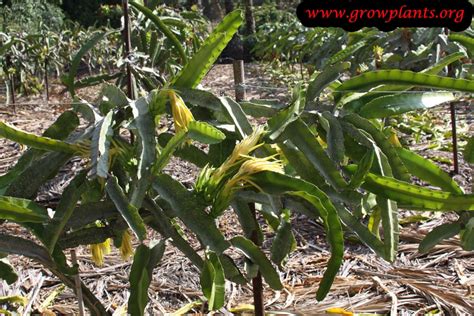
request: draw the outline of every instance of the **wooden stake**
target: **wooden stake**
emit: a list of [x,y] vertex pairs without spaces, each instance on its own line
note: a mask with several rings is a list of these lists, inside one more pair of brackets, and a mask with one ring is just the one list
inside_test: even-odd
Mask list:
[[451,121],[452,137],[452,143],[453,147],[452,151],[453,155],[453,164],[454,170],[453,170],[455,174],[459,174],[459,170],[458,151],[457,132],[456,119],[456,112],[455,103],[451,101],[450,106]]
[[[456,116],[455,102],[451,102],[450,105],[451,124],[452,136],[452,143],[453,147],[452,151],[453,157],[453,171],[456,175],[457,174],[459,173],[459,167],[457,139]],[[447,76],[451,77],[455,77],[455,74],[454,69],[451,64],[447,66],[448,72]],[[444,29],[446,35],[449,35],[450,32],[448,28]]]
[[243,60],[242,60],[234,60],[233,63],[234,79],[235,91],[236,99],[238,102],[246,100],[246,93],[245,89],[243,85],[245,84],[244,62]]
[[[259,270],[256,277],[252,279],[253,292],[254,304],[254,316],[264,316],[265,314],[264,308],[263,291],[263,285],[262,276]],[[249,203],[249,208],[252,214],[252,216],[257,228],[259,226],[257,221],[255,203]],[[251,240],[255,245],[259,245],[258,229],[256,228],[252,233]]]
[[14,74],[10,75],[10,86],[11,102],[13,105],[13,110],[15,114],[16,112],[16,106],[15,93],[15,89]]
[[45,71],[44,79],[45,81],[46,99],[47,103],[49,100],[49,89],[48,72],[48,58],[46,58],[45,61],[44,65]]
[[[75,293],[77,297],[78,303],[79,312],[79,316],[84,316],[84,307],[83,302],[82,287],[80,278],[79,274],[79,270],[78,273],[74,276],[75,286]],[[77,258],[76,253],[74,249],[72,249],[71,252],[71,260],[73,265],[77,265]]]
[[[130,55],[131,49],[130,25],[129,20],[129,9],[128,0],[122,0],[122,3],[124,15],[124,28],[123,37],[124,35],[125,48],[124,57],[128,59]],[[134,99],[133,87],[131,67],[129,63],[127,63],[127,94],[130,99]]]

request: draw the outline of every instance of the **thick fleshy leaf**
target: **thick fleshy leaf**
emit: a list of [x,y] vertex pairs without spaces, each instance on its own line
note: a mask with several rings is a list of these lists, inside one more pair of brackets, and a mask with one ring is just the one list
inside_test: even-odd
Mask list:
[[208,252],[208,259],[204,263],[203,270],[202,268],[200,279],[201,286],[204,294],[208,300],[209,310],[217,310],[221,308],[224,304],[225,300],[225,291],[224,287],[225,283],[224,271],[221,263],[218,256],[212,252]]
[[277,266],[281,267],[283,261],[296,247],[296,241],[291,228],[290,214],[289,210],[283,210],[281,217],[280,224],[276,232],[276,234],[271,247],[271,259]]
[[[340,92],[347,91],[365,91],[369,88],[383,84],[392,84],[412,86],[420,86],[433,88],[454,90],[474,93],[474,81],[470,80],[445,77],[423,73],[418,73],[411,71],[392,69],[390,70],[383,70],[367,72],[348,80],[341,84],[336,90]],[[336,98],[337,100],[340,96],[339,94]]]
[[131,1],[130,4],[137,9],[142,13],[149,19],[150,19],[157,28],[159,30],[170,40],[173,45],[177,50],[182,60],[184,65],[187,61],[187,57],[183,47],[179,40],[178,40],[174,34],[163,21],[159,17],[154,14],[152,10],[134,1]]
[[225,139],[226,135],[216,128],[211,125],[204,122],[195,121],[191,121],[188,126],[188,136],[193,139],[202,143],[207,144],[215,144],[219,143]]
[[110,149],[111,139],[113,135],[113,111],[110,111],[97,125],[94,130],[92,137],[91,148],[91,159],[93,166],[91,171],[91,175],[96,175],[102,178],[107,178],[109,173],[109,168],[110,156],[109,151]]
[[232,207],[237,216],[243,231],[246,238],[251,238],[256,231],[259,239],[258,245],[263,239],[262,232],[258,224],[254,218],[247,202],[239,198],[234,198],[232,203]]
[[388,261],[392,262],[395,260],[399,242],[399,234],[398,213],[397,206],[396,202],[392,201],[388,199],[377,196],[376,198],[377,204],[379,208],[382,221],[382,225],[384,230],[384,239],[383,239],[386,256],[385,257]]
[[108,179],[105,187],[108,194],[114,203],[117,209],[140,241],[144,240],[146,237],[146,229],[143,220],[140,216],[138,210],[132,205],[128,202],[127,198],[122,189],[119,185],[116,177],[114,175]]
[[135,126],[137,127],[140,144],[140,153],[137,176],[138,180],[133,189],[132,196],[130,202],[135,208],[140,208],[144,197],[151,184],[152,167],[155,163],[156,153],[155,122],[149,110],[149,104],[145,98],[142,98],[130,104],[133,113]]
[[106,33],[102,32],[99,32],[92,35],[88,40],[79,50],[74,56],[72,60],[70,69],[68,74],[62,77],[62,81],[67,87],[72,96],[75,94],[74,79],[76,77],[79,67],[80,63],[82,59],[99,41],[103,39]]
[[237,10],[228,14],[216,28],[202,45],[198,52],[193,57],[183,68],[177,76],[173,79],[171,84],[172,86],[188,88],[195,88],[210,69],[220,54],[237,31],[243,21],[242,12],[243,11]]
[[[54,123],[44,132],[42,136],[60,140],[66,139],[79,125],[79,119],[75,113],[71,111],[66,111],[60,115]],[[0,176],[0,195],[3,187],[3,191],[28,168],[32,165],[34,161],[46,152],[38,149],[31,148],[24,153],[19,159],[15,166],[9,170],[7,174]]]
[[[310,213],[304,214],[313,218],[321,217],[325,225],[328,240],[331,246],[331,256],[328,263],[328,268],[324,274],[317,293],[317,299],[322,300],[327,295],[342,262],[343,256],[343,234],[341,224],[335,207],[327,195],[314,185],[301,179],[288,176],[283,174],[270,172],[262,172],[252,176],[252,181],[258,185],[263,191],[269,194],[286,194],[304,199],[312,205],[315,209],[309,209]],[[303,211],[299,207],[296,211]]]
[[362,183],[364,181],[365,177],[370,170],[371,169],[375,154],[374,155],[374,150],[369,150],[363,157],[358,165],[357,169],[353,176],[352,176],[348,187],[351,189],[355,189],[359,187]]
[[292,101],[292,103],[289,107],[280,111],[268,121],[269,130],[267,136],[270,140],[275,141],[286,131],[288,126],[298,119],[302,113],[305,105],[301,103],[302,99],[299,97]]
[[12,284],[18,280],[18,276],[11,265],[10,265],[6,259],[0,259],[0,280],[4,280],[7,284],[11,285]]
[[461,230],[461,225],[458,223],[447,223],[436,227],[429,233],[425,237],[420,243],[418,249],[420,253],[426,253],[443,240],[453,237],[458,234]]
[[110,74],[102,74],[90,76],[74,82],[74,89],[79,89],[93,86],[97,85],[101,83],[105,83],[118,78],[122,75],[120,72],[116,72],[118,73]]
[[50,224],[48,224],[45,230],[45,234],[46,246],[51,253],[53,252],[59,237],[66,225],[69,219],[73,214],[77,203],[80,199],[82,194],[85,190],[85,185],[83,185],[86,179],[86,172],[81,172],[76,176],[66,188],[63,193],[60,201],[57,207],[53,218]]
[[464,150],[464,159],[469,163],[474,164],[474,136],[469,139],[467,144]]
[[354,54],[357,51],[368,44],[367,43],[364,39],[352,45],[347,46],[347,47],[333,55],[328,61],[326,65],[329,66],[339,62],[343,61]]
[[[379,149],[383,152],[388,160],[391,168],[395,177],[396,178],[405,181],[410,182],[410,176],[407,169],[400,158],[394,146],[390,142],[385,134],[378,129],[368,120],[359,116],[359,115],[351,113],[343,117],[343,120],[368,133],[376,144]],[[377,154],[377,151],[374,153]]]
[[252,100],[250,101],[246,101],[240,102],[241,107],[246,114],[255,118],[263,117],[267,118],[276,115],[277,112],[285,107],[284,103],[277,100]]
[[364,243],[373,251],[379,256],[387,260],[388,260],[384,245],[367,227],[360,223],[358,219],[352,214],[342,205],[336,205],[337,210],[340,218],[342,222],[356,234],[363,243]]
[[[392,95],[391,91],[392,92],[410,90],[415,86],[411,85],[383,84],[376,88],[374,88],[371,92],[363,93],[360,97],[352,95],[344,104],[344,110],[355,111],[363,106],[372,100],[384,96]],[[460,52],[456,52],[445,57],[439,61],[435,64],[420,72],[425,74],[436,75],[448,65],[466,56]]]
[[411,151],[400,147],[396,149],[398,154],[407,168],[410,173],[425,181],[446,191],[458,194],[462,194],[464,192],[461,188],[454,180],[451,176],[434,163]]
[[460,43],[462,45],[467,48],[467,50],[472,56],[472,54],[474,51],[474,38],[461,34],[454,33],[450,33],[448,37],[449,40]]
[[148,298],[148,288],[151,281],[151,277],[148,273],[147,267],[150,259],[150,249],[146,245],[142,244],[136,249],[129,278],[130,286],[130,296],[128,302],[128,312],[132,315],[144,315],[144,311],[149,299]]
[[252,241],[240,236],[238,236],[231,239],[232,246],[240,250],[254,263],[259,266],[259,270],[265,280],[270,287],[275,290],[280,290],[284,287],[282,286],[279,276],[277,272],[272,265],[270,261],[260,249]]
[[[209,156],[202,150],[196,146],[188,144],[179,143],[175,149],[174,155],[182,159],[190,162],[201,168],[202,168],[209,163]],[[161,147],[165,147],[159,156],[158,160],[160,160],[167,147],[168,143],[175,142],[174,135],[167,133],[161,133],[158,137],[158,141]]]
[[219,258],[220,261],[223,267],[226,279],[237,284],[243,285],[248,283],[247,282],[247,281],[238,268],[233,260],[228,256],[224,254],[222,254]]
[[473,251],[474,249],[474,217],[472,217],[467,223],[464,228],[464,229],[461,234],[461,244],[464,250],[469,251]]
[[243,138],[251,134],[253,131],[252,125],[249,122],[244,112],[239,103],[236,102],[230,98],[226,97],[222,97],[220,100],[224,109],[224,114],[230,117],[231,121],[235,126],[241,138]]
[[319,144],[314,135],[302,120],[298,120],[289,125],[284,134],[306,157],[313,165],[335,189],[340,190],[348,185],[337,169],[333,161],[328,156],[320,144]]
[[[35,242],[18,237],[4,234],[0,234],[0,252],[4,253],[20,255],[27,257],[36,261],[41,264],[49,270],[65,284],[72,289],[76,289],[76,284],[73,278],[67,275],[63,272],[61,267],[57,267],[62,263],[55,258],[60,257],[55,255],[54,261],[46,249],[36,244]],[[81,286],[83,294],[84,303],[92,315],[107,315],[107,312],[101,303],[81,281],[80,287]]]
[[155,220],[147,224],[161,234],[165,238],[170,239],[171,243],[177,248],[199,269],[201,269],[203,265],[203,261],[202,259],[188,242],[181,235],[177,230],[165,213],[154,201],[146,200],[144,202],[146,208],[152,212],[154,219]]
[[45,209],[34,202],[30,200],[5,196],[0,196],[0,219],[4,219],[13,221],[21,223],[22,222],[32,222],[41,223],[46,221],[49,219],[47,213]]
[[[38,160],[13,180],[4,194],[10,196],[32,199],[36,197],[38,191],[43,184],[48,180],[53,178],[57,174],[64,164],[72,158],[72,154],[54,152],[46,155],[42,158]],[[38,164],[42,168],[37,168]]]
[[330,157],[333,161],[337,163],[341,163],[345,157],[344,138],[342,127],[337,118],[332,115],[332,114],[328,112],[322,113],[322,118],[326,120],[328,124],[328,128],[326,136],[326,141],[328,145],[327,151]]
[[4,123],[0,121],[0,137],[6,138],[15,142],[23,144],[36,149],[48,151],[61,152],[74,154],[83,152],[85,149],[75,144],[72,144],[62,141],[47,137],[37,136],[33,134],[22,131],[14,127]]
[[209,214],[204,211],[204,205],[190,192],[185,189],[180,183],[174,180],[168,175],[161,174],[155,177],[153,184],[153,188],[159,193],[161,198],[168,202],[173,211],[180,220],[196,234],[205,246],[209,246],[211,250],[219,254],[229,247],[229,243],[224,238],[222,234],[215,225],[214,220]]
[[171,158],[173,154],[186,140],[187,133],[183,130],[170,137],[171,138],[163,149],[154,163],[152,170],[152,174],[157,174],[164,168]]
[[99,108],[102,114],[105,115],[112,109],[119,109],[124,107],[129,104],[129,100],[125,94],[118,86],[110,84],[105,84],[101,91],[100,101]]
[[375,118],[383,118],[404,113],[415,110],[419,110],[428,109],[443,103],[451,101],[455,99],[454,95],[451,93],[432,93],[428,92],[426,93],[416,93],[391,95],[379,97],[372,100],[360,108],[358,112],[359,115],[368,119]]
[[[414,185],[388,177],[380,176],[372,173],[368,173],[365,178],[365,183],[361,186],[365,189],[382,197],[398,202],[401,207],[408,208],[416,210],[420,209],[438,211],[451,211],[474,210],[474,194],[455,194],[426,188]],[[355,172],[357,166],[347,166],[346,168],[351,172]]]
[[327,67],[325,67],[321,73],[314,77],[309,84],[306,90],[306,104],[314,101],[327,86],[338,79],[342,74],[346,70],[351,66],[349,62],[338,63],[338,64]]

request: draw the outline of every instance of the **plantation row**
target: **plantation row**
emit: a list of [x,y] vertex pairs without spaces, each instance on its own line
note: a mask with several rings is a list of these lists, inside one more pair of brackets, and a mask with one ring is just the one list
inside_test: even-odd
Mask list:
[[[445,172],[432,162],[401,146],[384,122],[386,118],[420,109],[425,109],[457,99],[455,92],[474,93],[474,80],[463,78],[474,40],[466,35],[452,35],[448,40],[466,47],[464,51],[446,52],[445,56],[417,72],[386,67],[383,51],[390,48],[376,48],[375,69],[365,69],[352,58],[361,48],[372,54],[378,33],[352,34],[360,40],[317,65],[315,71],[294,88],[290,103],[283,107],[263,100],[240,102],[196,88],[243,23],[243,12],[236,10],[229,14],[201,41],[201,33],[186,33],[194,24],[157,14],[157,10],[132,2],[135,11],[132,33],[139,51],[144,52],[135,63],[127,62],[132,68],[135,98],[130,98],[122,91],[127,71],[79,79],[75,76],[81,62],[109,33],[94,33],[72,59],[69,72],[61,76],[63,83],[79,105],[64,113],[41,136],[28,133],[0,121],[0,136],[30,147],[12,169],[0,178],[0,220],[16,222],[26,228],[38,242],[4,233],[0,234],[0,252],[3,258],[16,253],[39,262],[72,289],[78,269],[67,262],[65,252],[81,245],[95,245],[95,257],[100,263],[100,252],[109,246],[111,238],[124,256],[130,255],[130,233],[141,242],[134,252],[130,276],[129,314],[143,316],[148,300],[148,287],[166,248],[170,243],[183,252],[199,270],[202,289],[209,311],[221,309],[225,303],[225,281],[246,284],[261,277],[275,291],[283,288],[278,271],[285,269],[285,259],[296,247],[290,218],[296,213],[323,224],[332,254],[315,296],[322,301],[329,292],[343,261],[345,232],[353,234],[379,257],[391,262],[396,258],[399,240],[399,208],[416,211],[457,212],[459,220],[434,228],[419,245],[419,252],[426,252],[444,239],[458,235],[465,250],[474,250],[474,194],[468,194]],[[71,180],[52,216],[34,200],[43,184],[54,177],[74,156],[87,161],[87,166]],[[179,157],[199,167],[200,172],[191,190],[164,172],[172,157]],[[228,208],[237,215],[243,234],[227,239],[215,224]],[[100,99],[93,105],[75,96],[78,88],[113,78],[118,78],[117,84],[104,84]],[[93,315],[106,315],[112,312],[82,283],[83,302]],[[260,214],[275,233],[269,257],[263,251],[264,235],[256,214]],[[5,259],[0,264],[0,277],[11,284],[16,280],[14,269]],[[184,226],[198,238],[205,252],[202,256],[190,245],[180,225]],[[174,133],[159,132],[157,126],[163,117],[173,117]],[[230,248],[239,250],[245,258],[245,269],[228,255]],[[474,164],[474,142],[472,137],[464,152],[465,160]],[[448,66],[458,68],[457,77],[439,75]],[[159,232],[161,241],[147,240],[147,228]],[[411,183],[414,176],[439,189],[426,188]],[[256,127],[251,124],[251,119],[265,118],[266,125]],[[303,49],[296,61],[312,63]],[[87,121],[87,128],[79,128],[79,116]],[[23,40],[9,38],[11,49]],[[307,38],[306,43],[330,43]],[[210,150],[204,152],[198,144],[206,144]],[[124,129],[132,136],[132,141],[124,137]],[[295,62],[290,55],[286,61]]]

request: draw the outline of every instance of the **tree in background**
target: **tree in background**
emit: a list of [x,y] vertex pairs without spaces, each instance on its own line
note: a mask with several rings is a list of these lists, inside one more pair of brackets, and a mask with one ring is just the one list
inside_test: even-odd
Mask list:
[[75,0],[62,0],[62,4],[61,7],[70,19],[77,22],[86,27],[97,25],[95,26],[106,25],[109,21],[112,26],[116,27],[120,26],[121,11],[117,8],[121,4],[121,0],[83,0],[79,1]]
[[52,28],[60,28],[63,22],[64,15],[59,7],[60,1],[58,0],[0,0],[0,23],[2,32],[11,32],[20,31],[37,32],[44,26]]
[[245,32],[247,36],[255,34],[255,29],[256,29],[254,16],[253,11],[253,0],[244,0],[245,14],[246,25]]
[[212,21],[215,22],[220,21],[223,17],[223,13],[221,5],[219,0],[202,0],[203,12],[204,15]]

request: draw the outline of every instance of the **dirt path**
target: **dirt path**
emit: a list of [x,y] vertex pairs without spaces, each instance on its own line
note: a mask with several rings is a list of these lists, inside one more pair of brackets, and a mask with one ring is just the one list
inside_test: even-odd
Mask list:
[[[395,262],[390,264],[376,257],[359,243],[347,242],[344,263],[329,296],[322,302],[316,302],[315,293],[329,257],[328,246],[324,239],[324,231],[320,224],[297,215],[292,221],[299,248],[289,257],[281,276],[285,287],[280,293],[265,289],[268,310],[294,310],[313,314],[322,312],[332,307],[339,307],[360,312],[373,312],[386,313],[396,307],[400,313],[421,314],[437,309],[444,310],[448,315],[468,314],[474,310],[474,298],[472,294],[474,283],[474,265],[473,254],[462,250],[457,237],[448,240],[437,246],[428,254],[422,255],[417,252],[417,245],[424,235],[434,227],[454,216],[427,215],[432,219],[428,221],[402,225],[400,251]],[[155,271],[150,288],[150,303],[147,310],[149,315],[171,312],[188,303],[202,298],[197,270],[180,252],[170,245],[167,249],[163,260]],[[46,300],[56,293],[48,309],[60,314],[77,314],[77,302],[71,290],[65,289],[56,278],[33,261],[16,256],[9,256],[10,260],[17,269],[21,280],[11,286],[0,281],[0,296],[21,295],[33,300],[32,310],[39,310]],[[122,261],[115,248],[106,258],[104,266],[99,268],[92,264],[88,247],[80,247],[77,251],[82,281],[109,307],[116,309],[126,305],[128,298],[128,274],[130,270],[130,262]],[[40,134],[65,108],[41,105],[36,107],[19,107],[16,114],[9,109],[0,108],[0,120],[6,121],[28,131]],[[218,94],[233,96],[232,65],[216,65],[203,82],[203,86]],[[15,161],[24,148],[0,138],[0,174],[4,173]],[[251,288],[227,283],[226,288],[228,309],[244,303],[251,304]],[[248,85],[274,87],[274,83],[262,74],[262,69],[256,66],[248,66]],[[267,98],[284,100],[286,94],[280,86],[277,90],[262,89],[248,91],[249,98]],[[219,226],[228,237],[238,233],[236,218],[229,212],[219,220]],[[179,163],[166,170],[177,177],[188,177],[194,166]],[[465,187],[470,187],[472,177],[467,166],[463,163],[459,180]],[[0,225],[0,230],[23,236],[25,231],[13,224]],[[272,231],[263,224],[265,234],[268,238],[265,244],[267,251],[271,244]],[[421,151],[432,155],[450,157],[443,151],[428,151],[422,146]],[[154,232],[148,231],[149,238],[160,238]],[[194,248],[199,249],[197,241],[191,237]]]

